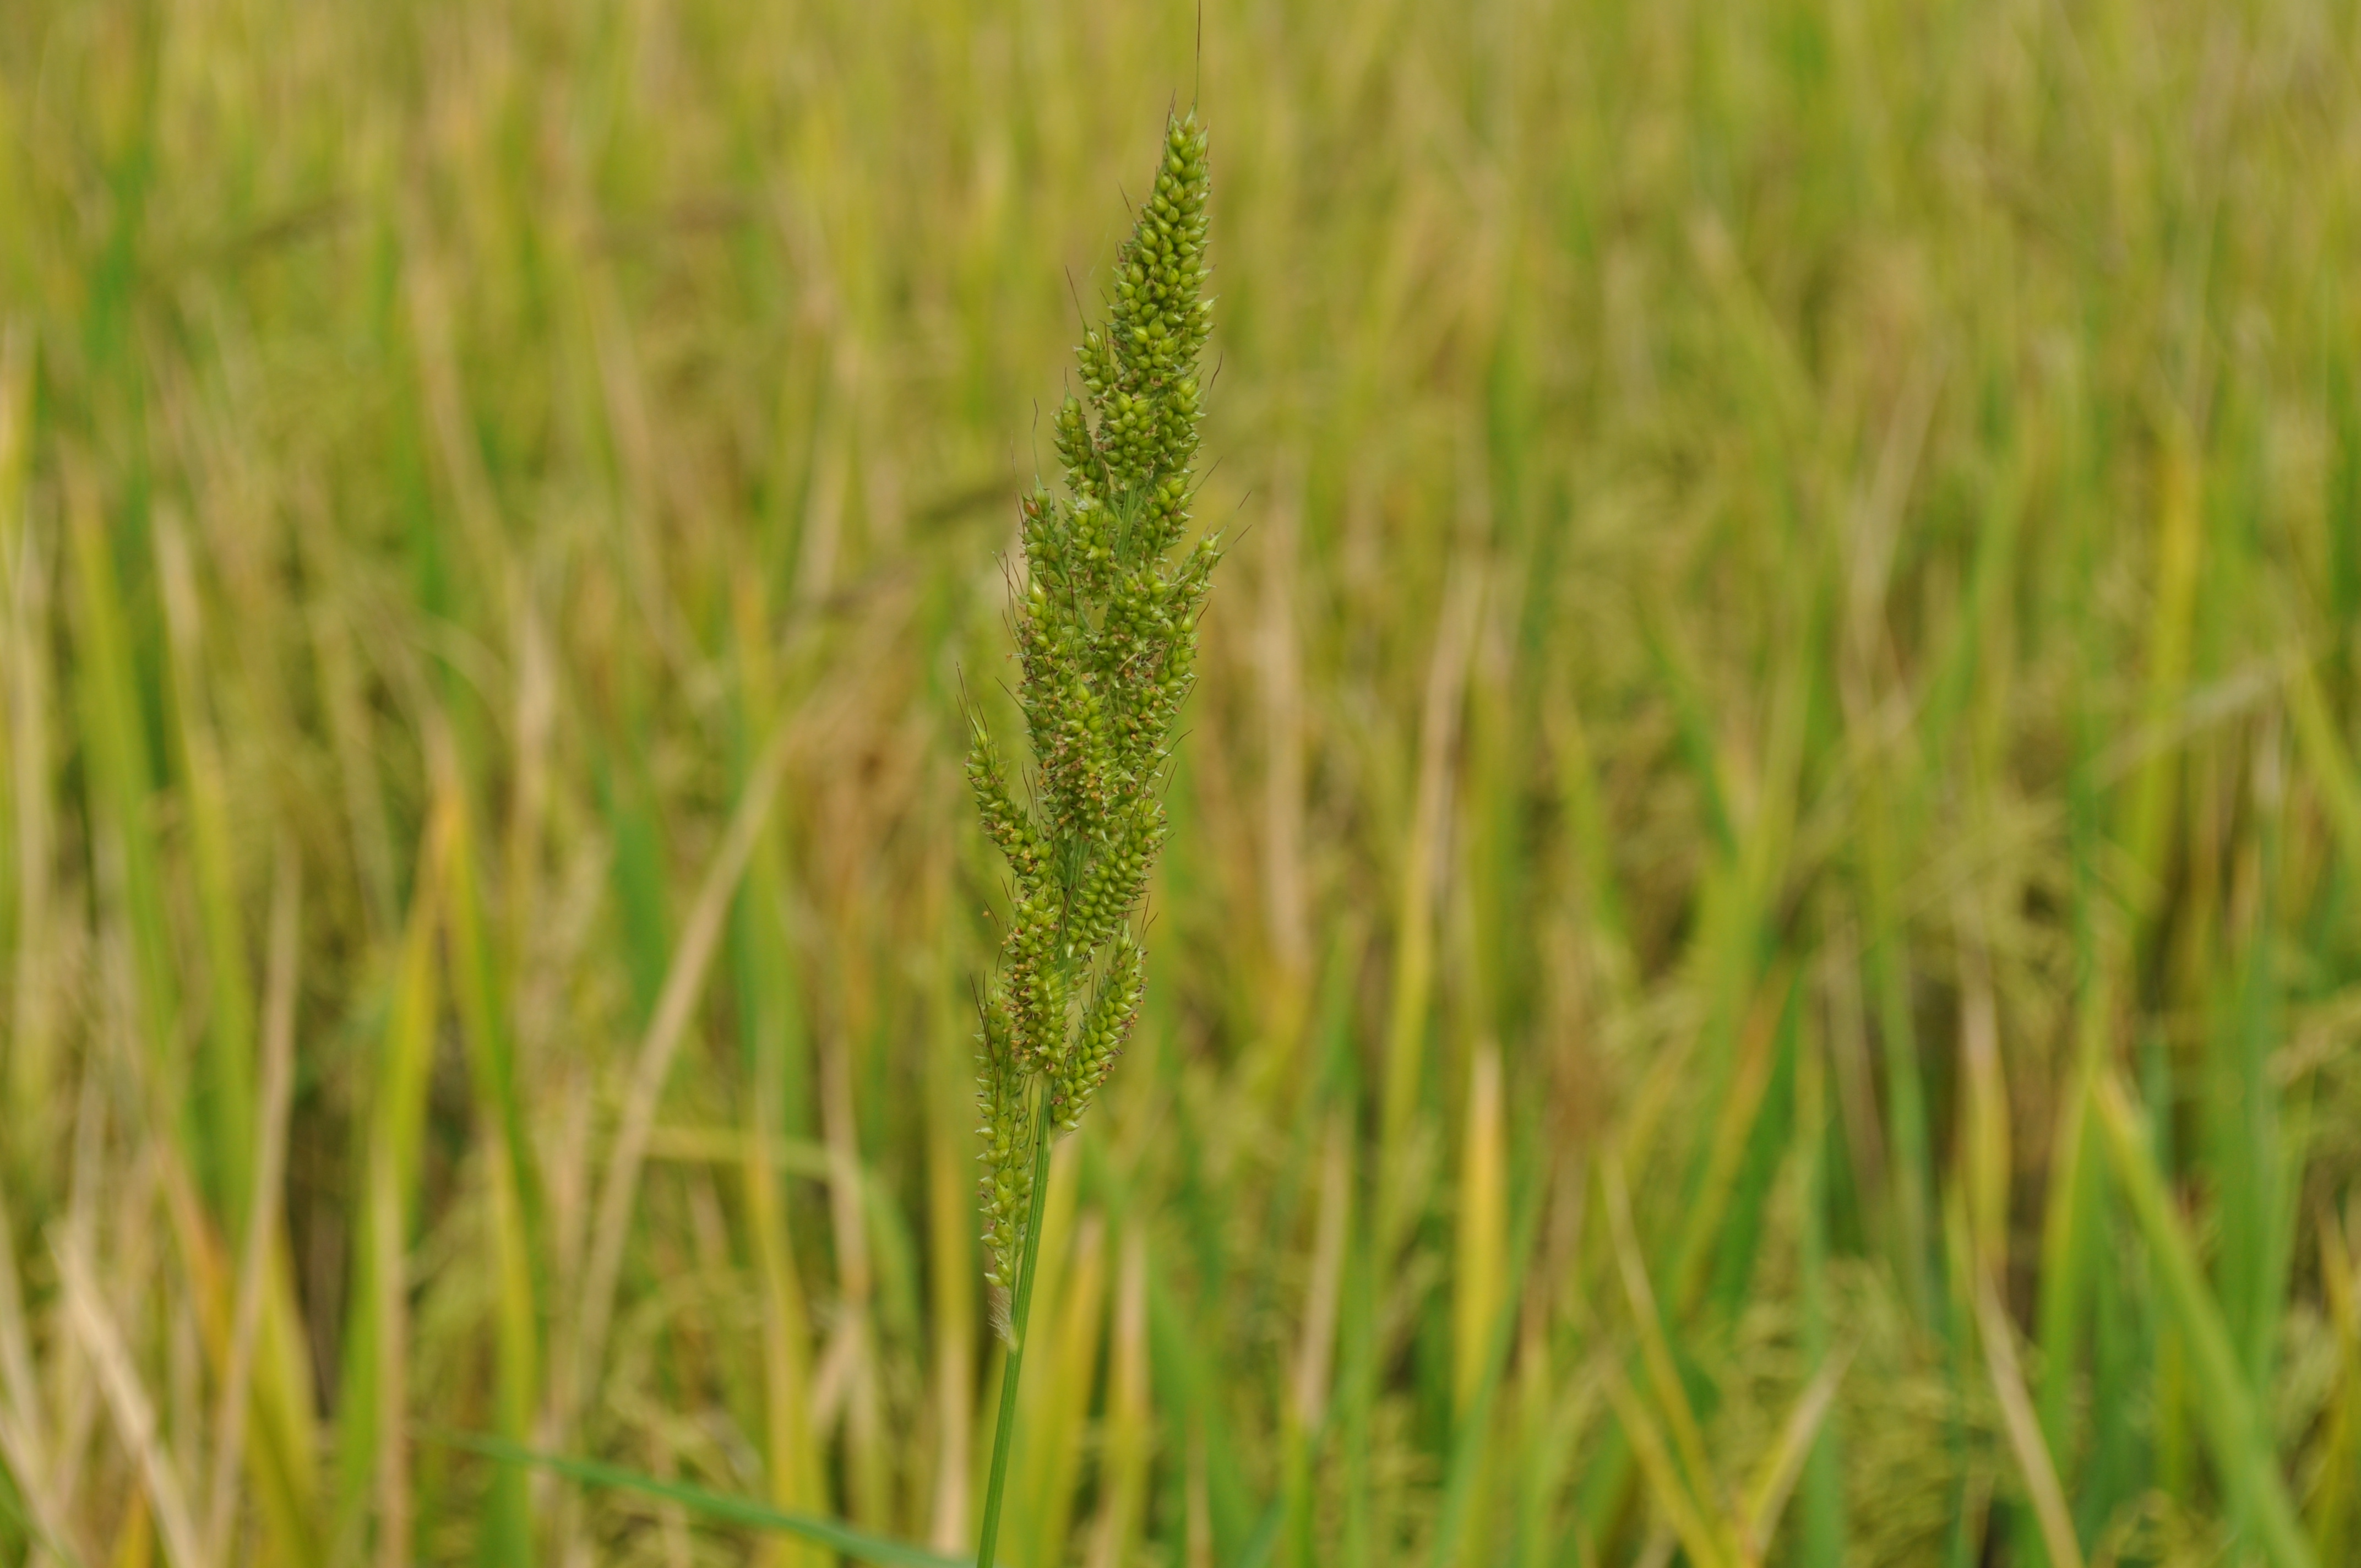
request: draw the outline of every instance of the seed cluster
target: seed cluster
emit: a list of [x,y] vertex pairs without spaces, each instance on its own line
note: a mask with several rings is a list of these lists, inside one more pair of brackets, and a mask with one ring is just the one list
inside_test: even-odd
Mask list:
[[1073,1129],[1121,1049],[1140,1006],[1145,957],[1129,927],[1168,827],[1159,791],[1176,716],[1193,682],[1198,619],[1221,548],[1213,536],[1167,560],[1187,529],[1202,400],[1196,364],[1209,332],[1207,139],[1193,114],[1169,121],[1160,167],[1119,256],[1106,327],[1087,329],[1077,351],[1085,398],[1068,396],[1054,421],[1065,496],[1039,486],[1019,501],[1025,575],[1012,599],[1023,713],[1035,767],[1023,800],[978,714],[967,769],[986,834],[1006,856],[1013,882],[1013,913],[983,1008],[980,1092],[985,1144],[982,1201],[990,1282],[1014,1290],[1022,1234],[1033,1198],[1035,1095],[1046,1095],[1057,1124]]

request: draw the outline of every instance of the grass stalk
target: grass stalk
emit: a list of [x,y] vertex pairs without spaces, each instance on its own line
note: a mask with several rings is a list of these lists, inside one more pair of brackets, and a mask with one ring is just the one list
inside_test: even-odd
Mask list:
[[[993,1452],[979,1533],[976,1568],[993,1568],[1015,1435],[1016,1406],[1046,1202],[1031,1203],[1025,1220],[1018,1272],[994,1430]],[[1047,1194],[1052,1126],[1049,1098],[1046,1091],[1040,1094],[1035,1118],[1032,1191]]]
[[[1021,799],[980,710],[971,707],[968,774],[986,834],[1009,861],[1014,908],[982,1015],[980,1098],[986,1144],[982,1194],[989,1281],[1014,1298],[979,1550],[979,1568],[990,1568],[1000,1528],[1028,1325],[1049,1201],[1049,1143],[1057,1127],[1075,1128],[1137,1023],[1145,982],[1145,954],[1130,925],[1170,828],[1160,786],[1173,756],[1170,733],[1193,681],[1198,622],[1221,547],[1212,535],[1167,561],[1188,530],[1202,391],[1196,365],[1209,331],[1207,138],[1193,115],[1169,117],[1157,172],[1117,258],[1108,324],[1085,329],[1077,357],[1089,402],[1070,394],[1054,418],[1066,495],[1038,485],[1019,503],[1026,579],[1009,586],[1023,685],[1018,696],[1037,768]],[[1028,1522],[1062,1533],[1063,1497]]]

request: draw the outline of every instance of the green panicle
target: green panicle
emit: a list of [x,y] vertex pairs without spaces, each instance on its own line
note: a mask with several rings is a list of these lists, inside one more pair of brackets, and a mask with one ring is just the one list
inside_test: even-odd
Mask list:
[[1024,578],[1011,595],[1021,708],[1033,762],[1026,802],[980,717],[974,717],[968,774],[986,834],[1008,860],[1013,911],[983,1010],[983,1221],[990,1281],[1004,1292],[1016,1288],[1019,1244],[1032,1203],[1034,1096],[1046,1094],[1056,1124],[1071,1130],[1111,1067],[1139,1008],[1146,960],[1130,927],[1168,829],[1159,789],[1175,718],[1193,683],[1198,620],[1221,549],[1211,536],[1171,559],[1188,527],[1202,404],[1197,364],[1210,330],[1207,138],[1193,114],[1170,121],[1158,171],[1117,258],[1106,324],[1086,330],[1077,351],[1083,397],[1068,396],[1054,419],[1064,495],[1039,485],[1019,500]]

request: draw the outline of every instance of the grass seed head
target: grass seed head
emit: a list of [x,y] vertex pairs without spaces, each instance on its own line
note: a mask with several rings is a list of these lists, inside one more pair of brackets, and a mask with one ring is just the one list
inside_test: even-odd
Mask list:
[[1021,677],[1018,697],[1034,764],[1025,801],[980,715],[973,721],[968,774],[985,831],[1010,865],[1013,909],[983,1011],[979,1097],[984,1118],[983,1230],[992,1285],[1013,1292],[1032,1186],[1038,1095],[1060,1127],[1074,1129],[1137,1017],[1146,959],[1130,927],[1168,829],[1159,790],[1173,724],[1193,682],[1198,619],[1222,549],[1213,536],[1172,557],[1188,527],[1203,401],[1197,364],[1210,330],[1207,137],[1192,113],[1169,120],[1159,166],[1117,258],[1105,325],[1086,328],[1077,351],[1083,396],[1068,396],[1053,422],[1064,493],[1039,485],[1019,500],[1024,579],[1012,592],[1012,618]]

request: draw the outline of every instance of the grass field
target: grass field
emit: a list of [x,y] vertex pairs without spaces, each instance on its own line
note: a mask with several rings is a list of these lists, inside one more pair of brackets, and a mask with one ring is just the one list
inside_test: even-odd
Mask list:
[[[1147,1009],[1130,1052],[1053,1167],[1002,1561],[1102,1567],[2343,1564],[2361,1560],[2361,21],[2330,0],[1834,0],[1128,5],[7,0],[0,47],[0,1564],[827,1563],[827,1551],[732,1521],[678,1488],[748,1497],[955,1555],[972,1549],[1000,1369],[976,1235],[972,999],[1005,899],[961,778],[961,691],[1005,705],[1015,495],[1056,463],[1045,421],[1175,102],[1212,126],[1216,311],[1201,521],[1230,530],[1154,890]],[[675,1490],[582,1486],[445,1442],[456,1431],[622,1467]]]

